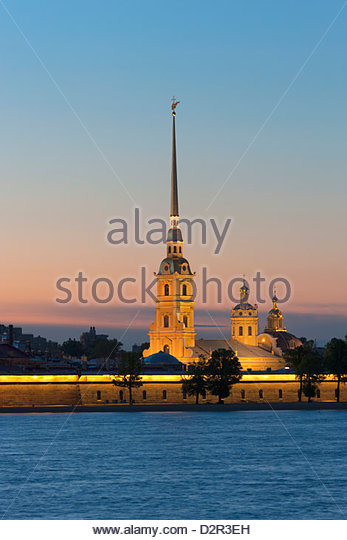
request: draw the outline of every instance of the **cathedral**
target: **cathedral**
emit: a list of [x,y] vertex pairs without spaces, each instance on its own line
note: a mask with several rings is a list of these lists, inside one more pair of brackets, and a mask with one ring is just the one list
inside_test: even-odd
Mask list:
[[258,330],[258,307],[249,303],[249,288],[245,280],[240,289],[240,302],[232,308],[230,334],[223,339],[219,336],[213,339],[197,339],[194,327],[194,282],[195,272],[192,272],[189,262],[183,255],[183,238],[179,223],[179,215],[176,146],[176,108],[178,101],[172,104],[172,154],[171,177],[170,222],[166,243],[166,257],[160,262],[159,271],[155,275],[157,279],[157,290],[155,319],[149,328],[150,347],[143,352],[145,365],[174,365],[175,361],[186,366],[203,358],[208,359],[212,352],[219,348],[232,349],[238,357],[244,371],[277,371],[285,368],[285,362],[282,356],[284,350],[300,345],[301,341],[292,334],[288,333],[283,324],[283,316],[279,308],[276,295],[272,298],[273,306],[267,317],[267,326],[261,334]]

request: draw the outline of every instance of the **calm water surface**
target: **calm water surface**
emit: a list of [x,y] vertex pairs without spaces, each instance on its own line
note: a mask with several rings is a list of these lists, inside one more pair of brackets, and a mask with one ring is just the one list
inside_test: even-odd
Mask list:
[[249,411],[245,412],[211,413],[188,412],[180,413],[104,413],[1,415],[0,506],[3,519],[344,519],[347,515],[347,411]]

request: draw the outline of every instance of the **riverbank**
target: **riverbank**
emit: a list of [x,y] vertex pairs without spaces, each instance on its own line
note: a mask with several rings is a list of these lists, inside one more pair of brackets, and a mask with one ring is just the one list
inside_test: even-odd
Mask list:
[[68,406],[12,407],[0,407],[0,414],[26,414],[55,413],[106,412],[126,412],[130,413],[141,412],[222,412],[245,411],[272,410],[347,410],[347,402],[335,403],[337,402],[300,402],[286,403],[272,402],[256,403],[248,402],[250,403],[218,404],[202,404],[198,405],[192,404],[177,404],[131,405],[122,404],[116,405],[112,404],[108,405],[102,404],[98,405]]

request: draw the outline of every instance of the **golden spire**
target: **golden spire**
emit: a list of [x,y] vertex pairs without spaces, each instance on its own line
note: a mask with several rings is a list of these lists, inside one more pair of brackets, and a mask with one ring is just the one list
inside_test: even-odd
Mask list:
[[[176,147],[175,119],[176,114],[175,109],[179,103],[174,96],[172,99],[171,111],[172,110],[173,121],[172,144],[172,157],[171,180],[171,192],[170,217],[179,217],[178,202],[178,195],[177,174]],[[178,222],[174,224],[177,226]]]

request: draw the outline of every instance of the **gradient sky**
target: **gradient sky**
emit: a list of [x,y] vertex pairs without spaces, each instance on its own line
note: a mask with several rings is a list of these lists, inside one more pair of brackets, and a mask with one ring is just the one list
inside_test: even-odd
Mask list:
[[[103,275],[117,284],[124,276],[138,276],[140,266],[145,266],[150,276],[166,253],[163,245],[112,246],[106,242],[110,219],[120,217],[129,220],[132,237],[133,208],[140,207],[144,223],[150,218],[168,217],[171,137],[170,99],[173,94],[181,100],[177,113],[177,141],[180,207],[182,217],[234,221],[221,254],[213,256],[214,242],[210,234],[208,245],[185,246],[185,253],[200,280],[202,266],[224,283],[244,273],[249,280],[260,270],[268,281],[277,276],[287,277],[294,289],[290,302],[282,306],[289,331],[322,340],[347,333],[346,169],[347,7],[339,14],[343,1],[177,1],[63,1],[8,1],[0,9],[1,89],[0,125],[1,229],[2,256],[0,287],[1,320],[53,338],[77,337],[82,329],[92,324],[129,343],[146,339],[146,332],[153,317],[152,304],[123,307],[117,300],[106,306],[93,303],[57,305],[55,282],[60,276],[75,277],[80,270],[92,281]],[[207,326],[217,322],[223,335],[230,336],[229,318],[231,303],[225,296],[222,306],[210,302],[207,311],[198,299],[196,321],[200,335],[216,335],[220,331]],[[260,307],[264,313],[271,306],[266,293],[267,303]]]

